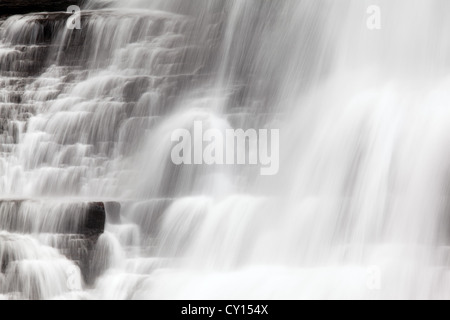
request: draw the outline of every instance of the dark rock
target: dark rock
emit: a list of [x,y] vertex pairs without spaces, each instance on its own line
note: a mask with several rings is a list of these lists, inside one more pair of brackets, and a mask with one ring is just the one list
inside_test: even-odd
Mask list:
[[101,235],[104,231],[105,226],[106,218],[105,204],[100,202],[98,203],[91,203],[88,210],[84,226],[82,226],[80,233],[84,235],[91,236],[97,236]]
[[81,0],[1,0],[0,5],[0,16],[6,16],[18,14],[25,14],[35,12],[53,12],[62,11],[66,12],[67,8],[72,5],[76,5],[81,6],[83,1]]
[[[56,216],[44,216],[40,217],[39,230],[36,230],[36,219],[29,220],[20,215],[20,208],[28,201],[18,200],[10,200],[4,201],[0,200],[0,219],[2,223],[0,230],[16,233],[32,233],[35,231],[52,234],[53,239],[49,245],[58,250],[69,259],[77,263],[81,270],[84,279],[87,284],[91,284],[95,281],[96,275],[93,271],[92,265],[98,239],[104,233],[106,218],[105,204],[101,202],[91,203],[88,204],[84,203],[64,204],[63,207],[56,203],[55,208],[62,211],[57,216],[61,220],[57,223],[51,223],[47,225],[43,221],[49,221]],[[9,263],[16,260],[14,256],[10,256],[5,254],[1,257],[0,274],[4,273],[7,268]],[[83,214],[84,219],[77,219],[78,214]],[[108,205],[117,210],[117,206],[111,203]]]

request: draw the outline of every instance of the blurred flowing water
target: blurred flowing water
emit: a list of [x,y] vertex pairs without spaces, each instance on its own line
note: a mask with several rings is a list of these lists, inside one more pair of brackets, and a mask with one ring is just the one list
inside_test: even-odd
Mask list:
[[[135,299],[267,299],[338,298],[387,299],[450,298],[450,217],[449,213],[450,143],[450,47],[448,11],[450,3],[444,0],[341,0],[116,0],[94,0],[84,4],[81,30],[65,29],[66,15],[37,13],[0,20],[0,198],[0,298]],[[277,128],[281,130],[281,164],[278,176],[262,178],[253,166],[175,166],[170,160],[172,131],[181,128],[192,129],[194,121],[202,121],[208,128]],[[109,219],[91,262],[99,276],[93,284],[85,284],[73,268],[77,266],[61,254],[61,244],[82,219],[86,203],[94,201],[118,201],[121,205],[121,219]],[[366,25],[368,6],[375,4],[382,8],[382,30],[370,31]]]

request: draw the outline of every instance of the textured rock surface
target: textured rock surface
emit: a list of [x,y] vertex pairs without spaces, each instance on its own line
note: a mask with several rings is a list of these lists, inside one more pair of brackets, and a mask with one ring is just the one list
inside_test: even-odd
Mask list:
[[[89,284],[95,280],[95,274],[93,273],[92,260],[95,254],[96,244],[99,238],[104,231],[106,220],[105,203],[51,203],[31,201],[15,200],[8,200],[6,201],[0,201],[0,232],[8,232],[22,234],[40,234],[39,238],[40,242],[57,250],[69,259],[77,263],[81,270],[84,280]],[[2,257],[0,267],[0,275],[6,271],[9,263],[16,260],[9,258]],[[118,206],[116,203],[112,206]]]
[[34,12],[45,12],[66,11],[70,5],[80,5],[82,1],[80,0],[0,0],[0,16],[5,16],[17,14],[24,14]]
[[[9,39],[12,50],[4,50],[0,55],[0,155],[4,156],[10,152],[18,142],[21,131],[26,130],[28,119],[35,114],[36,102],[24,101],[24,95],[27,87],[37,80],[37,77],[57,58],[49,56],[50,52],[56,52],[52,43],[60,30],[64,27],[67,19],[71,15],[64,12],[33,14],[32,18],[25,16],[21,18],[28,22],[23,25],[22,36]],[[7,40],[8,34],[4,27],[5,19],[0,19],[0,36]],[[5,3],[0,0],[0,14],[4,13]],[[49,97],[57,95],[60,91],[48,90]],[[30,33],[35,35],[29,38]],[[74,50],[70,47],[69,52]],[[71,72],[67,71],[68,77]]]

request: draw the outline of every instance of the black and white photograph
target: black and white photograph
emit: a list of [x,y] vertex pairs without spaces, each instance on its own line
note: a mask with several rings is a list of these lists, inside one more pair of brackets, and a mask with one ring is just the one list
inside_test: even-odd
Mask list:
[[450,300],[450,0],[0,0],[0,300],[119,300],[178,301],[165,310],[178,317],[195,319],[282,316],[278,303],[305,300]]

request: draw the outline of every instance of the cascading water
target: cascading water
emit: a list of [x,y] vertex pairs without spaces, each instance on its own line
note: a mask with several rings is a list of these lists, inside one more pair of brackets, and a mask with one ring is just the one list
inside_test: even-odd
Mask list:
[[[448,196],[450,125],[448,82],[450,43],[446,36],[448,3],[444,0],[339,0],[163,0],[88,1],[82,9],[82,30],[66,29],[67,14],[59,13],[34,13],[0,20],[0,299],[180,299],[420,298],[448,298],[449,223]],[[171,160],[171,134],[180,127],[191,130],[195,121],[202,121],[209,129],[279,128],[281,133],[280,173],[275,176],[261,176],[254,166],[176,166]],[[105,233],[93,240],[83,226],[91,219],[92,203],[105,202],[108,216]],[[382,30],[367,29],[367,8],[375,3],[382,8]],[[83,252],[91,252],[89,261],[83,261]]]

